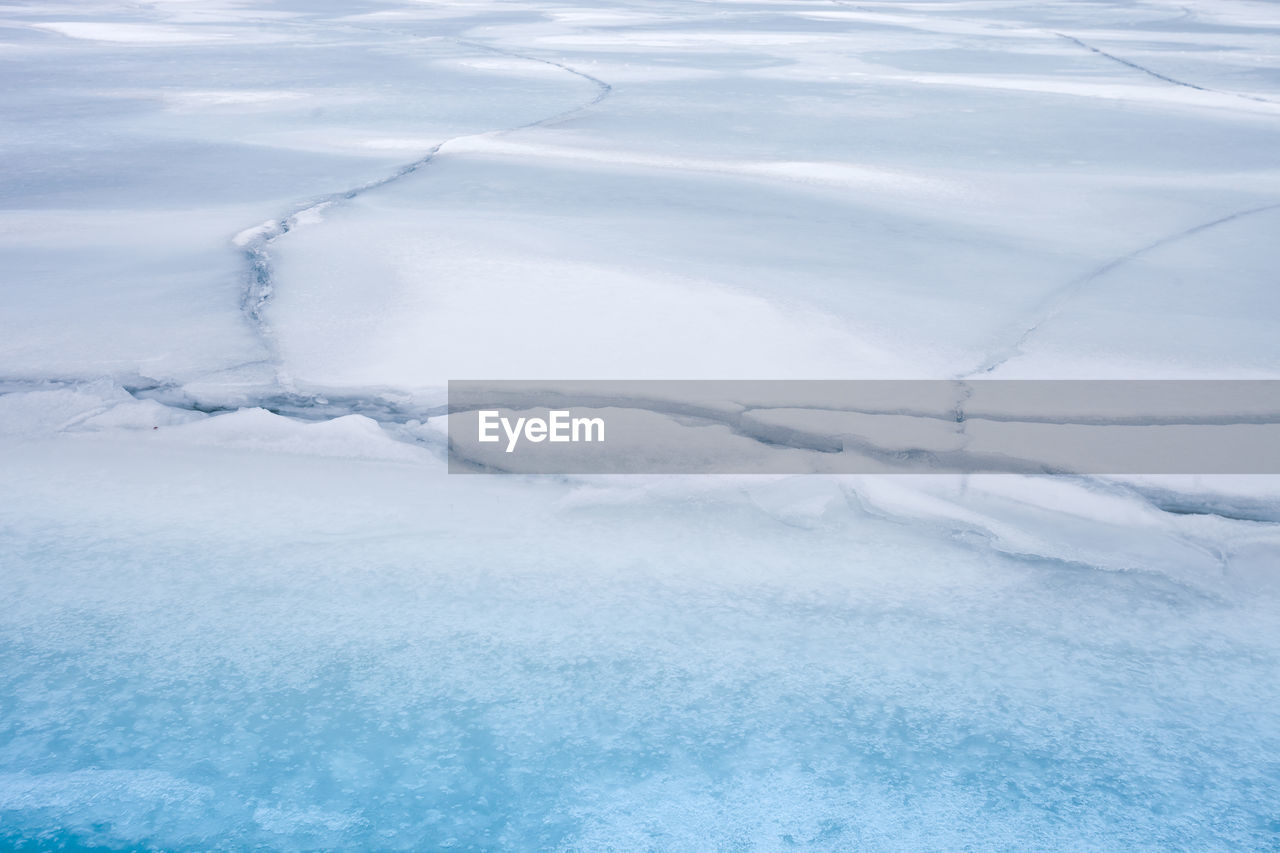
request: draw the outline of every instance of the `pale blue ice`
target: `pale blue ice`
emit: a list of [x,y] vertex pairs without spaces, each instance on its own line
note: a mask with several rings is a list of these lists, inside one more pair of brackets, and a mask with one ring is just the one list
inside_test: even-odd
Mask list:
[[929,850],[1280,850],[1280,484],[1273,478],[456,478],[444,474],[438,412],[448,378],[806,378],[1003,376],[1140,378],[1279,377],[1280,9],[1258,0],[949,2],[362,2],[101,2],[0,7],[0,686],[0,847],[28,850],[918,851]]

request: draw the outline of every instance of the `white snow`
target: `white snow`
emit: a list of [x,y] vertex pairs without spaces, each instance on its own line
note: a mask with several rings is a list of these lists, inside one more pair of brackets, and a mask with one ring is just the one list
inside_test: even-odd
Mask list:
[[111,22],[71,21],[38,23],[33,26],[73,38],[118,43],[145,44],[184,44],[204,42],[230,38],[232,34],[194,30],[190,28],[147,24],[138,24]]

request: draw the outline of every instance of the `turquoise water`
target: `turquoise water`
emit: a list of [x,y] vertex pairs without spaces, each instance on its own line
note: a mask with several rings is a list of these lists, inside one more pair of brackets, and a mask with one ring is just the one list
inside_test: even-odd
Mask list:
[[16,849],[575,850],[1273,849],[1280,845],[1280,728],[1276,622],[1268,600],[1193,589],[1152,574],[1103,572],[1062,563],[1013,559],[862,517],[806,531],[752,521],[741,507],[588,512],[552,524],[495,527],[492,541],[438,534],[306,541],[236,534],[218,543],[149,527],[109,533],[25,520],[7,527],[0,648],[0,839]]

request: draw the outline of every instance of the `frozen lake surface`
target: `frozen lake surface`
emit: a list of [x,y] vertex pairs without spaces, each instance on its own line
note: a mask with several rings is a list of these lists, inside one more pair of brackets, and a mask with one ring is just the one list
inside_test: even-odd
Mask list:
[[159,0],[148,4],[44,2],[0,7],[0,632],[0,844],[20,849],[299,850],[1261,850],[1280,846],[1280,480],[1264,477],[448,477],[439,414],[448,378],[1280,378],[1280,7],[1271,2],[910,2],[322,3]]

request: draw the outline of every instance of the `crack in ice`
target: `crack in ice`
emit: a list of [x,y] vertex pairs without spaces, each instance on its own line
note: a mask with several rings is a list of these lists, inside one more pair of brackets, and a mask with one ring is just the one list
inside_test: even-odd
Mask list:
[[1159,239],[1119,257],[1115,258],[1068,282],[1049,294],[1031,314],[1032,319],[1011,343],[1001,348],[976,367],[955,378],[965,379],[992,372],[1024,353],[1025,344],[1049,321],[1058,315],[1067,302],[1093,282],[1113,271],[1158,249],[1217,227],[1243,218],[1279,209],[1280,203],[1271,203],[1238,211],[1195,225]]
[[[596,95],[585,103],[530,122],[500,129],[459,135],[446,139],[427,149],[422,155],[385,176],[353,187],[314,198],[300,205],[287,214],[241,231],[232,241],[242,252],[248,270],[241,298],[241,309],[268,355],[268,361],[275,366],[276,385],[288,393],[296,392],[296,386],[285,369],[275,333],[265,316],[265,310],[274,293],[275,285],[269,249],[273,243],[299,226],[317,220],[324,210],[395,182],[415,173],[435,160],[444,146],[461,139],[496,134],[502,134],[551,125],[566,120],[599,103],[611,94],[612,86],[603,80],[562,63],[464,39],[454,39],[459,45],[554,67],[592,83],[597,89]],[[417,39],[427,38],[397,31],[387,30],[377,32]]]
[[1259,96],[1207,87],[1175,78],[1164,74],[1132,61],[1103,50],[1074,36],[1055,31],[1053,34],[1105,58],[1142,73],[1155,79],[1174,85],[1202,92],[1227,95],[1257,102],[1275,104],[1280,102]]

